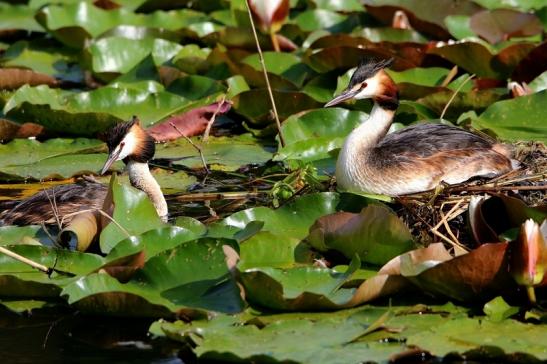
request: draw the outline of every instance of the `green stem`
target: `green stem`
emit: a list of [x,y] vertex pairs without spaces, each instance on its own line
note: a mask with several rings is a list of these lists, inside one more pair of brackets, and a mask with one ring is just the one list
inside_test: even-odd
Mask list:
[[528,299],[529,297],[530,302],[534,305],[538,304],[537,303],[536,299],[535,290],[533,286],[528,286],[527,289]]

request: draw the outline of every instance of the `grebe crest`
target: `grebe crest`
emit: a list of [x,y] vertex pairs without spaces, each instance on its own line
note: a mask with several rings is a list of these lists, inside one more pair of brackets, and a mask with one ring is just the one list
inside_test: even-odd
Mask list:
[[109,157],[101,171],[103,175],[115,161],[123,160],[126,165],[131,160],[142,163],[146,163],[153,158],[155,151],[155,141],[141,126],[137,117],[133,117],[131,121],[115,125],[108,133],[104,135],[109,152]]

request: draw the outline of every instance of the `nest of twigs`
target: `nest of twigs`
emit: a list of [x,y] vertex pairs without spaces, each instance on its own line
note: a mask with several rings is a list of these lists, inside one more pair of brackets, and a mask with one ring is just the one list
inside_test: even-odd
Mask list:
[[441,191],[410,195],[397,198],[396,212],[405,222],[411,230],[414,236],[418,236],[420,241],[424,245],[428,245],[433,242],[443,241],[456,251],[472,249],[476,244],[469,227],[468,207],[471,200],[475,195],[484,197],[502,194],[520,199],[532,207],[547,207],[547,148],[542,142],[515,143],[515,159],[522,163],[521,168],[493,179],[477,179],[460,184],[448,186]]

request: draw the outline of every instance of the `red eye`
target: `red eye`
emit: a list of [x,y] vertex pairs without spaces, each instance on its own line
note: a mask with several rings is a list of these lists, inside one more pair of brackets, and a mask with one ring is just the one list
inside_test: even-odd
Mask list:
[[360,89],[363,89],[367,87],[367,83],[365,82],[364,81],[361,85]]
[[124,147],[125,143],[126,142],[121,141],[123,142],[120,142],[120,148]]

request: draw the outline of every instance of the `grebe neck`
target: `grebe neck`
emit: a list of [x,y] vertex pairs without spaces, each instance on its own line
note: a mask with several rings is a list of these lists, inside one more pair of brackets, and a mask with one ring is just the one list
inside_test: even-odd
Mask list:
[[375,102],[368,119],[363,122],[355,129],[351,133],[346,140],[343,149],[350,149],[356,153],[360,150],[373,148],[383,139],[392,123],[395,111],[387,108],[382,107],[379,103]]
[[158,214],[162,221],[166,222],[167,220],[168,210],[166,201],[159,185],[151,173],[149,169],[148,163],[139,162],[131,160],[127,164],[128,173],[131,185],[145,192],[149,197],[157,211]]

